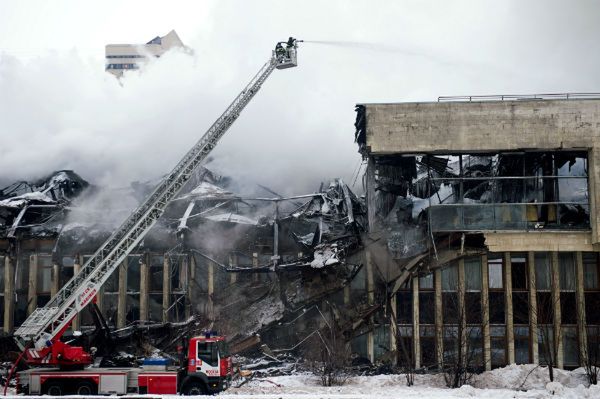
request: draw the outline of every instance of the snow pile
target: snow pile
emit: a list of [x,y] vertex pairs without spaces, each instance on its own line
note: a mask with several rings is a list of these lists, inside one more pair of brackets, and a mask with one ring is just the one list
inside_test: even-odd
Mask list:
[[[474,387],[483,388],[500,389],[498,388],[527,390],[536,389],[544,389],[549,382],[548,367],[538,366],[533,364],[521,365],[511,364],[511,365],[485,372],[481,374],[473,376],[471,383]],[[554,380],[566,387],[574,388],[580,385],[588,386],[584,370],[580,368],[572,371],[568,371],[560,369],[554,369]]]
[[[587,399],[600,398],[600,389],[596,385],[588,389],[581,385],[570,388],[559,382],[543,385],[539,388],[526,391],[516,391],[512,389],[484,389],[466,385],[458,389],[450,389],[445,387],[443,383],[443,375],[437,374],[415,375],[415,386],[407,387],[404,375],[385,375],[352,377],[342,386],[324,387],[320,384],[318,376],[308,373],[302,373],[288,376],[275,376],[263,379],[259,378],[252,379],[238,388],[233,388],[221,393],[219,397],[242,398],[279,398],[283,399],[310,398],[356,398],[371,399],[388,398],[443,399],[450,398],[525,399],[558,398],[569,399],[582,398]],[[504,373],[511,374],[505,369]]]

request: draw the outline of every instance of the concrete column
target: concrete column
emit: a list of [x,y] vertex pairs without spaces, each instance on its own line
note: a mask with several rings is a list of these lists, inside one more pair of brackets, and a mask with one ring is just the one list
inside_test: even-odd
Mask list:
[[392,359],[392,364],[395,365],[397,364],[398,354],[397,336],[398,332],[397,313],[397,297],[394,293],[390,299],[390,328],[389,332],[390,336],[390,351],[395,355]]
[[189,276],[187,292],[188,296],[188,301],[190,310],[190,314],[193,315],[197,312],[196,308],[197,302],[197,298],[195,297],[196,287],[196,262],[195,258],[193,254],[189,254]]
[[350,285],[349,284],[345,286],[344,285],[343,294],[344,305],[349,306],[351,301],[351,298],[350,293],[351,293],[350,289]]
[[482,255],[481,260],[482,289],[481,294],[482,320],[483,355],[483,360],[486,372],[487,371],[491,370],[491,349],[490,326],[489,299],[489,279],[488,260],[487,255]]
[[4,270],[4,307],[3,330],[6,333],[12,333],[14,326],[14,314],[16,299],[15,300],[15,293],[14,278],[15,274],[14,264],[8,253],[5,255],[4,262],[5,269]]
[[528,252],[528,269],[529,291],[529,316],[530,338],[530,346],[532,354],[531,360],[535,364],[539,364],[539,349],[537,319],[537,292],[536,285],[535,262],[535,252]]
[[[238,266],[238,259],[237,254],[230,254],[229,257],[229,266],[233,268]],[[230,284],[232,285],[236,283],[237,281],[237,273],[231,272],[230,273]]]
[[[259,262],[258,253],[254,252],[253,255],[252,263],[254,268],[256,268],[259,266]],[[253,273],[252,280],[253,282],[257,282],[260,281],[260,277],[258,273]]]
[[127,269],[128,265],[127,258],[118,266],[118,287],[117,310],[117,314],[116,327],[121,328],[125,327],[126,323],[126,318],[127,310],[126,306],[127,292]]
[[181,258],[180,275],[180,286],[182,291],[185,292],[185,301],[184,299],[185,307],[185,319],[187,320],[191,315],[191,308],[189,300],[189,292],[188,292],[190,284],[190,265],[189,258],[187,255]]
[[513,308],[512,281],[512,273],[510,252],[506,252],[504,255],[504,273],[505,295],[505,306],[506,328],[507,352],[507,359],[509,365],[515,363],[514,329]]
[[560,277],[558,252],[552,252],[551,262],[552,272],[552,288],[551,292],[554,320],[553,318],[554,336],[554,344],[556,356],[556,367],[563,368],[564,361],[563,352],[563,346],[561,328],[561,319],[560,296]]
[[[373,265],[373,261],[370,252],[366,251],[367,292],[368,298],[368,303],[370,306],[374,304],[374,286]],[[367,351],[370,361],[374,362],[375,358],[374,349],[374,333],[372,330],[367,333]],[[373,318],[371,315],[370,320],[372,326],[373,324]]]
[[162,320],[164,323],[169,322],[169,308],[171,305],[171,264],[168,256],[163,256],[163,286],[162,309]]
[[582,253],[577,251],[576,256],[576,285],[577,317],[577,321],[580,355],[580,364],[585,364],[585,359],[587,356],[587,338],[586,321],[585,306],[584,283],[584,275]]
[[439,368],[443,368],[443,319],[442,296],[441,270],[439,268],[435,270],[434,278],[435,298],[435,321],[436,343],[436,358]]
[[[80,255],[75,255],[74,260],[73,272],[75,277],[81,270],[81,266],[82,260]],[[73,331],[79,330],[80,329],[80,325],[81,315],[77,314],[74,318],[72,322],[72,326],[71,327]]]
[[214,303],[213,299],[214,291],[214,280],[215,266],[214,262],[210,261],[208,263],[207,290],[208,288],[207,297],[207,313],[208,319],[212,321],[215,319],[214,314]]
[[413,318],[412,322],[413,326],[413,343],[414,351],[413,349],[414,363],[415,369],[419,369],[421,366],[421,356],[420,337],[419,320],[420,316],[419,309],[419,278],[415,276],[412,280],[413,309]]
[[368,160],[366,172],[366,193],[368,224],[368,228],[369,232],[373,233],[375,229],[376,209],[376,192],[375,169],[375,164],[371,156]]
[[148,254],[143,254],[140,258],[140,320],[145,321],[149,320],[149,301],[150,279],[149,262],[149,258]]
[[37,285],[38,255],[34,254],[30,256],[29,267],[28,295],[28,302],[27,315],[31,314],[37,307]]
[[459,321],[461,324],[461,334],[460,338],[461,348],[460,347],[462,359],[466,359],[467,355],[467,312],[465,304],[465,271],[464,258],[460,258],[458,262],[458,293],[457,291],[459,310]]
[[52,270],[51,283],[51,287],[50,294],[51,298],[54,297],[60,288],[61,284],[60,279],[61,270],[61,266],[58,262],[54,261],[53,260]]
[[588,151],[588,169],[589,171],[588,176],[589,184],[588,191],[589,189],[590,212],[590,222],[592,230],[592,244],[596,244],[600,242],[600,215],[598,215],[597,210],[600,205],[600,149],[597,147],[592,147],[592,149]]

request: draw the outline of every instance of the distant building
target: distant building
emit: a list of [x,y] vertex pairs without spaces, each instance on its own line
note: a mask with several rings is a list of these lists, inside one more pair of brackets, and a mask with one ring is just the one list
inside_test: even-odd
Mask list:
[[109,44],[105,46],[106,70],[118,77],[122,76],[124,70],[137,69],[146,61],[147,57],[159,57],[169,50],[175,47],[184,47],[183,43],[175,31],[171,30],[168,34],[162,37],[158,36],[151,40],[145,44]]

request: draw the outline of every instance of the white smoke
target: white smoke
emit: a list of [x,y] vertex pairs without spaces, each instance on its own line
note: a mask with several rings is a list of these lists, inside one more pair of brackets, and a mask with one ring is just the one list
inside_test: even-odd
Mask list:
[[[270,55],[270,49],[266,47],[263,56],[250,63],[253,68],[243,71],[235,67],[237,60],[207,59],[205,54],[191,55],[181,51],[172,51],[138,71],[127,72],[121,82],[106,72],[101,61],[86,60],[74,52],[44,56],[24,61],[0,54],[0,119],[2,123],[0,153],[0,181],[31,180],[59,169],[71,169],[94,184],[110,187],[128,186],[131,182],[152,180],[167,173],[222,112]],[[315,190],[322,179],[342,174],[349,177],[358,159],[350,128],[343,141],[328,132],[331,123],[319,124],[309,106],[292,97],[286,88],[286,81],[272,77],[245,111],[214,152],[208,166],[251,184],[260,183],[286,193],[300,193]],[[293,76],[294,71],[276,71],[275,75],[284,73]]]

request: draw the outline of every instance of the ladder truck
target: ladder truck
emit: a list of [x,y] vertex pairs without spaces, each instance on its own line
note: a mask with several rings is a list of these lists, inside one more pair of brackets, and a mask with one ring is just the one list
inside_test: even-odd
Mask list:
[[287,42],[278,42],[269,59],[222,114],[145,200],[99,248],[82,267],[80,272],[68,281],[44,307],[35,309],[14,334],[15,340],[22,352],[15,365],[22,359],[31,367],[17,374],[17,392],[34,395],[45,394],[53,395],[76,394],[82,395],[101,394],[184,394],[193,395],[219,392],[227,388],[232,374],[231,360],[224,337],[210,334],[189,338],[186,363],[177,369],[161,364],[147,364],[139,368],[92,368],[93,356],[81,346],[74,346],[60,340],[77,314],[93,301],[104,283],[145,236],[199,166],[207,157],[275,69],[285,69],[297,66],[297,50],[299,41],[291,37]]

